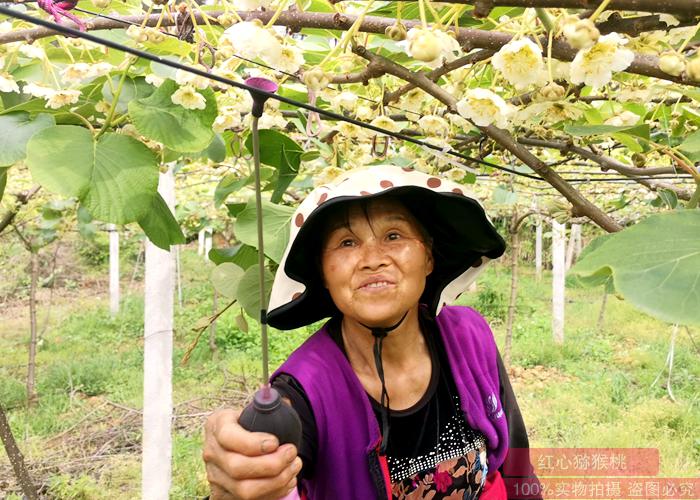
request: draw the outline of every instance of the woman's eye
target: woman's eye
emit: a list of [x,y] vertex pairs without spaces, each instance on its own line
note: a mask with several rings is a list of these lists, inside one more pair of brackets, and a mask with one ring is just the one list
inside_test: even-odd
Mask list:
[[401,237],[400,233],[396,232],[392,232],[387,234],[387,239],[391,241],[394,241],[400,239]]
[[339,245],[341,247],[350,247],[354,245],[354,241],[351,239],[345,239],[341,241]]

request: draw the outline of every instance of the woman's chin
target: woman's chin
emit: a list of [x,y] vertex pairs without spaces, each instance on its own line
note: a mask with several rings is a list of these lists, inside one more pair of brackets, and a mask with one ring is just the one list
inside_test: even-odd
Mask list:
[[376,306],[371,309],[373,310],[361,311],[357,311],[353,314],[349,315],[348,319],[352,319],[364,325],[372,327],[389,327],[394,325],[401,320],[401,319],[407,311],[407,309],[389,308],[377,310]]

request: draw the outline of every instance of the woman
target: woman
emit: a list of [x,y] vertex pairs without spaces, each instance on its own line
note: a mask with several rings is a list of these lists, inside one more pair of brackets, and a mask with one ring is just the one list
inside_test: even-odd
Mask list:
[[[293,216],[290,241],[275,278],[268,315],[268,324],[281,329],[297,328],[327,317],[332,318],[288,358],[272,377],[272,383],[290,402],[302,419],[303,437],[299,450],[292,445],[279,446],[273,435],[246,432],[236,424],[238,414],[230,410],[216,412],[207,421],[204,455],[213,498],[280,498],[299,486],[302,497],[320,499],[419,498],[507,498],[501,472],[509,447],[528,447],[526,431],[491,332],[483,318],[470,308],[448,306],[482,271],[487,261],[503,254],[504,244],[476,199],[465,194],[463,186],[412,170],[383,166],[351,172],[311,192]],[[527,464],[508,464],[519,475],[530,475],[531,467]]]

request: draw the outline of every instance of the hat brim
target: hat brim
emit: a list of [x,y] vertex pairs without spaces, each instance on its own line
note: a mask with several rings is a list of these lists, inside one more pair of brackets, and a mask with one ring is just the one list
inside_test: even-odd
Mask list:
[[303,224],[290,248],[283,271],[291,278],[305,285],[305,291],[294,300],[268,312],[267,321],[273,327],[284,330],[298,328],[339,313],[322,281],[317,257],[321,246],[323,214],[332,206],[358,199],[367,200],[390,195],[400,200],[426,229],[433,239],[434,270],[428,277],[420,302],[427,305],[433,315],[438,310],[442,290],[469,268],[481,265],[483,256],[493,260],[505,252],[505,242],[490,222],[483,209],[477,201],[462,194],[438,192],[416,186],[400,186],[364,196],[341,196],[330,199],[314,210]]

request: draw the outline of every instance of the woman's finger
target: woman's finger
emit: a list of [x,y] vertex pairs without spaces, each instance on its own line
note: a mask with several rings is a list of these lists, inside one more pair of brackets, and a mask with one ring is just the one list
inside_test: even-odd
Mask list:
[[278,440],[274,435],[265,433],[245,431],[238,423],[238,419],[241,411],[227,410],[218,410],[208,417],[205,427],[205,433],[207,437],[211,436],[217,443],[222,448],[248,456],[258,456],[273,452],[280,446]]
[[240,480],[258,478],[270,478],[277,477],[293,464],[298,457],[296,449],[293,445],[285,444],[272,453],[255,457],[250,457],[237,453],[229,453],[220,467],[234,479]]

